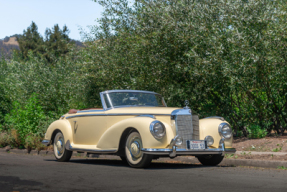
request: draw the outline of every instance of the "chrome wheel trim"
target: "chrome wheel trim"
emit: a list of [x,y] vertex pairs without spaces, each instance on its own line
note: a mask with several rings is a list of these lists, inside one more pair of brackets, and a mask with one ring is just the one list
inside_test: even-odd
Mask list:
[[126,142],[125,151],[127,159],[131,164],[135,164],[139,163],[142,159],[143,155],[142,150],[141,152],[142,144],[141,138],[139,134],[140,133],[134,132],[129,135],[127,140]]
[[64,154],[65,150],[64,145],[64,138],[62,134],[63,133],[57,133],[55,138],[54,141],[54,153],[56,157],[56,158],[60,159]]

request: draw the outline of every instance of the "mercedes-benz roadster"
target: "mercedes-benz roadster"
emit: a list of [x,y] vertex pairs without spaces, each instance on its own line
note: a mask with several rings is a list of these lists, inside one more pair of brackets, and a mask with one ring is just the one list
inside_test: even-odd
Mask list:
[[192,110],[187,107],[181,108],[167,107],[166,103],[161,95],[154,92],[133,90],[111,90],[100,93],[101,100],[103,108],[93,108],[77,110],[72,109],[58,120],[52,123],[47,130],[45,137],[42,143],[46,145],[53,145],[55,158],[59,161],[69,161],[73,151],[101,154],[112,154],[120,156],[122,160],[127,162],[132,167],[147,167],[153,159],[160,157],[168,157],[172,158],[184,155],[195,156],[204,165],[210,165],[214,166],[220,163],[223,159],[226,153],[234,153],[232,131],[230,124],[221,117],[210,117],[199,120],[198,116],[192,113]]

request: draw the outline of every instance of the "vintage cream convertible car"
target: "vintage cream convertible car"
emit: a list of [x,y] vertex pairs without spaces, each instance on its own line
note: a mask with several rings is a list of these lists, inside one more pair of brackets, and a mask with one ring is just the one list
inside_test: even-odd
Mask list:
[[58,161],[68,161],[71,157],[73,151],[102,154],[112,154],[120,156],[122,160],[127,162],[132,167],[145,167],[149,165],[152,160],[161,157],[169,157],[173,158],[177,156],[186,155],[195,156],[204,165],[217,165],[222,161],[225,153],[234,153],[235,149],[231,147],[233,139],[231,126],[221,117],[210,117],[199,120],[198,116],[192,114],[192,110],[188,107],[180,108],[167,107],[165,102],[161,95],[154,92],[133,90],[111,90],[100,93],[103,108],[94,108],[78,110],[73,109],[49,126],[45,135],[45,139],[41,142],[46,145],[54,144],[54,155]]

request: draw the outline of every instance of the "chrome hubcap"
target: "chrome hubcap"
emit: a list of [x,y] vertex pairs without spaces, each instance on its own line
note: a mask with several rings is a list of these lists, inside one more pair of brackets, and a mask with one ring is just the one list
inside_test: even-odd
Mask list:
[[61,136],[57,136],[55,139],[54,149],[56,154],[57,154],[58,157],[62,156],[64,153],[64,149],[65,151],[64,146],[64,138]]
[[138,142],[136,141],[132,143],[131,146],[131,153],[134,157],[138,157],[138,156],[140,152],[140,147]]
[[63,150],[63,144],[61,140],[58,140],[58,141],[56,145],[57,145],[57,149],[61,154]]
[[130,144],[130,152],[132,156],[132,157],[137,159],[141,157],[142,153],[141,155],[141,148],[140,150],[141,146],[141,143],[139,139],[139,137],[138,139],[137,137],[133,139]]

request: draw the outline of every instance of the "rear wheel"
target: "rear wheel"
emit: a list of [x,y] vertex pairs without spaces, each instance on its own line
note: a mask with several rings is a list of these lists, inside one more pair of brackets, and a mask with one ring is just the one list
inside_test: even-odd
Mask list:
[[69,151],[65,149],[65,144],[64,144],[65,142],[63,134],[60,132],[58,132],[55,137],[54,140],[54,155],[57,160],[57,161],[62,162],[64,162],[69,161],[72,155],[72,151]]
[[223,159],[225,157],[220,154],[215,154],[217,155],[205,155],[199,156],[197,157],[199,161],[200,161],[202,165],[211,166],[215,166],[219,164]]
[[142,146],[142,141],[139,133],[135,131],[132,131],[127,138],[125,146],[125,153],[126,159],[128,163],[131,167],[140,168],[146,167],[149,166],[152,160],[153,156],[151,155],[143,154],[142,150],[141,152]]

